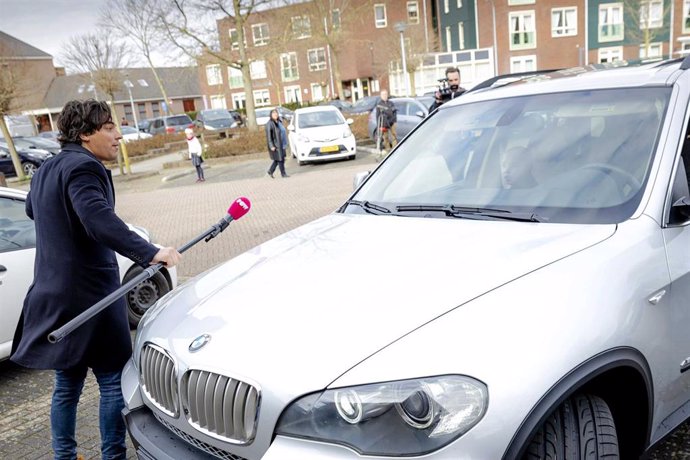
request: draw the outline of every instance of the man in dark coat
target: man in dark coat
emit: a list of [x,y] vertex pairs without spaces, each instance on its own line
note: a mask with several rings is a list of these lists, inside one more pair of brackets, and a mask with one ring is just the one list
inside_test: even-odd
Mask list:
[[378,148],[380,151],[384,147],[387,140],[391,150],[397,143],[396,125],[397,121],[397,109],[393,102],[388,99],[388,91],[384,89],[380,93],[380,99],[377,103],[375,110],[376,110],[378,144]]
[[447,101],[457,98],[466,92],[465,88],[460,87],[460,70],[456,67],[448,67],[445,72],[448,87],[446,91],[442,93],[441,91],[436,91],[435,96],[435,100],[430,107],[429,112],[433,112],[437,108]]
[[75,434],[76,410],[88,368],[92,369],[98,381],[100,390],[100,423],[103,459],[126,459],[125,428],[120,413],[124,405],[120,384],[121,370],[131,354],[131,341],[125,304],[122,298],[56,344],[49,344],[47,335],[120,287],[119,271],[114,250],[143,266],[162,261],[171,267],[179,262],[180,254],[172,247],[159,249],[131,231],[114,213],[115,198],[111,175],[102,162],[116,159],[121,135],[114,125],[108,105],[104,101],[69,101],[61,112],[58,124],[62,149],[59,155],[42,165],[33,178],[26,204],[27,215],[35,221],[37,243],[33,284],[29,288],[13,343],[11,360],[26,367],[41,369],[55,369],[55,383],[51,407],[52,440],[55,459],[73,459],[77,458]]
[[285,130],[280,128],[282,124],[277,108],[270,111],[270,117],[265,127],[268,152],[272,162],[267,173],[268,177],[274,178],[273,174],[278,166],[283,179],[289,177],[285,169],[286,148],[287,143],[284,137]]

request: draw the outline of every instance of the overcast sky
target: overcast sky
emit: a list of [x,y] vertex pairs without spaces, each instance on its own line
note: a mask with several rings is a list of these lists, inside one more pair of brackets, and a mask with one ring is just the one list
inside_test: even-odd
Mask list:
[[[98,23],[100,12],[107,0],[0,0],[0,30],[33,46],[53,56],[55,66],[65,65],[60,60],[61,48],[73,36],[98,31]],[[154,64],[162,66],[184,65],[180,62],[171,62],[167,59],[154,56]]]

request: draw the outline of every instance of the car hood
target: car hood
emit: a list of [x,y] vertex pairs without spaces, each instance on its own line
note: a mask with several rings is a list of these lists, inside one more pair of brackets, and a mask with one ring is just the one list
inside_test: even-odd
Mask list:
[[344,122],[343,124],[323,126],[310,128],[301,128],[296,132],[308,137],[312,141],[327,142],[342,139],[344,130],[347,126]]
[[[487,292],[541,267],[604,240],[615,232],[615,225],[587,225],[549,224],[332,214],[269,241],[189,281],[148,313],[141,324],[137,343],[150,340],[172,351],[180,362],[223,372],[264,385],[275,384],[287,399],[325,386],[350,368],[395,340],[443,314]],[[191,354],[187,347],[201,334],[211,334],[211,341],[201,350]]]

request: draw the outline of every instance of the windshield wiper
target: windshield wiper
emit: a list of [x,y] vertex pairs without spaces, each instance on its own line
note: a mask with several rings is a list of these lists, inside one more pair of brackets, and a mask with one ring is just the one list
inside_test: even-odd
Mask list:
[[344,204],[349,205],[356,205],[362,207],[366,212],[378,215],[383,214],[390,214],[391,210],[383,206],[371,203],[372,202],[366,201],[349,200]]
[[504,209],[473,207],[467,207],[451,205],[404,205],[395,207],[397,212],[423,212],[427,211],[434,212],[441,212],[450,217],[471,218],[475,218],[479,219],[484,218],[508,220],[526,222],[541,222],[545,221],[541,217],[534,213],[515,213]]

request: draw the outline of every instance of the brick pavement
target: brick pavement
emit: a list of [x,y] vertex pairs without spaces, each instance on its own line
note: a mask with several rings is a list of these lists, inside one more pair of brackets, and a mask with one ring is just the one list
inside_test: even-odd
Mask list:
[[[118,192],[117,211],[128,222],[147,227],[158,242],[180,246],[220,219],[232,200],[238,196],[248,196],[252,202],[252,211],[239,221],[235,222],[221,235],[209,243],[200,243],[188,251],[179,267],[180,276],[184,278],[196,275],[262,242],[334,210],[352,191],[352,179],[355,173],[367,169],[362,163],[345,162],[327,167],[304,168],[287,180],[258,177],[265,166],[264,162],[246,170],[257,171],[252,178],[239,178],[213,183],[196,184],[189,180],[161,188],[160,176],[117,184]],[[51,458],[49,418],[52,373],[48,371],[33,371],[20,368],[7,361],[0,364],[0,459],[30,460]],[[90,374],[85,386],[78,413],[78,440],[81,452],[88,459],[99,459],[99,450],[97,384]],[[690,427],[686,423],[650,455],[650,459],[690,459]],[[136,458],[130,442],[128,459]],[[212,174],[220,174],[223,167],[217,166]],[[365,160],[363,164],[372,167],[375,162]]]

